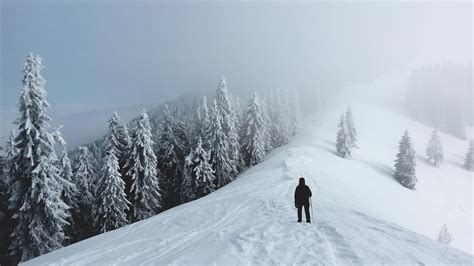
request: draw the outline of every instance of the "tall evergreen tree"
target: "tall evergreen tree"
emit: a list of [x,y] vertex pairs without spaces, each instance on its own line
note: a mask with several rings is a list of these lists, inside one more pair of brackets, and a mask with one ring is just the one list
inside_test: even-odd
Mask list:
[[291,136],[295,135],[298,130],[301,119],[300,103],[298,94],[295,89],[288,92],[289,93],[288,97],[289,103],[289,115],[288,113],[289,118],[290,128],[290,134]]
[[434,165],[438,167],[442,164],[444,160],[444,156],[443,149],[440,139],[436,130],[433,130],[432,135],[429,141],[426,151],[427,156],[429,161],[433,163]]
[[[265,97],[265,100],[262,101],[261,108],[262,112],[262,116],[264,120],[265,129],[264,134],[265,132],[265,149],[266,153],[271,152],[269,151],[273,150],[272,132],[273,127],[272,122],[270,116],[270,99],[271,99],[268,93]],[[241,142],[242,144],[242,139]]]
[[259,100],[257,94],[255,93],[247,106],[247,110],[245,114],[243,127],[242,130],[242,144],[241,151],[242,157],[246,167],[250,167],[261,162],[265,155],[265,122],[263,117]]
[[404,186],[411,189],[415,189],[415,186],[417,182],[416,173],[415,169],[416,165],[415,151],[412,144],[407,130],[404,134],[399,144],[399,153],[397,154],[397,158],[395,162],[395,178]]
[[207,98],[204,96],[200,105],[198,108],[197,114],[198,122],[197,120],[196,133],[196,142],[200,137],[204,145],[207,143],[206,128],[208,127],[209,123],[209,112],[207,102]]
[[349,140],[350,146],[353,147],[357,147],[357,143],[356,145],[357,139],[357,133],[353,120],[353,116],[352,111],[350,105],[346,111],[345,116],[347,129]]
[[198,142],[196,148],[186,157],[185,166],[185,174],[182,187],[182,201],[184,202],[191,201],[198,198],[202,197],[214,191],[215,187],[214,183],[215,177],[211,166],[209,162],[210,159],[208,153],[203,149],[202,144],[202,140],[198,138]]
[[216,188],[219,188],[231,182],[233,178],[233,171],[232,162],[229,158],[228,152],[228,143],[225,135],[222,128],[221,123],[221,119],[216,100],[215,99],[212,108],[210,112],[210,122],[206,132],[208,137],[209,137],[207,147],[209,147],[210,158],[210,162],[214,171]]
[[127,127],[121,122],[120,118],[115,111],[112,116],[109,120],[109,130],[111,135],[110,137],[111,146],[114,151],[115,156],[119,159],[119,165],[123,165],[126,160],[128,154],[126,153],[128,152],[127,148],[130,143],[130,138]]
[[243,126],[244,114],[244,110],[241,104],[241,101],[239,96],[235,96],[234,98],[233,105],[234,114],[237,131],[237,132],[241,132],[242,126]]
[[285,141],[284,144],[286,144],[289,142],[289,138],[293,135],[293,121],[291,121],[293,109],[292,110],[291,97],[290,92],[286,90],[282,91],[280,89],[276,89],[279,96],[281,105],[279,109],[280,111],[281,122],[282,132]]
[[129,222],[136,222],[148,218],[158,213],[161,208],[161,202],[160,185],[157,170],[157,159],[153,151],[152,147],[154,143],[152,139],[152,133],[148,115],[145,109],[143,109],[132,130],[130,152],[131,153],[126,165],[129,169],[128,174],[132,177],[131,196],[132,194],[129,216]]
[[78,212],[72,212],[76,230],[76,240],[82,240],[90,237],[97,233],[94,221],[96,206],[97,205],[95,191],[95,186],[98,181],[98,172],[97,174],[98,164],[93,155],[87,147],[78,147],[79,154],[74,166],[74,178],[78,191]]
[[464,165],[465,168],[470,171],[474,171],[474,140],[471,140],[469,144],[468,150],[466,154]]
[[336,154],[341,157],[344,158],[350,158],[351,156],[351,142],[344,114],[342,116],[341,114],[339,125],[338,124],[339,129],[337,134],[336,147]]
[[59,159],[58,165],[59,171],[59,176],[61,179],[61,183],[65,185],[62,188],[61,197],[64,202],[69,206],[69,216],[67,220],[68,224],[64,230],[67,237],[64,244],[67,245],[75,242],[77,237],[75,232],[77,231],[75,222],[74,218],[80,215],[79,210],[78,204],[79,198],[79,192],[75,183],[74,184],[73,175],[71,161],[65,148],[64,148],[62,153]]
[[[119,168],[119,172],[123,181],[125,185],[125,192],[129,201],[131,198],[131,192],[132,178],[127,173],[129,169],[125,167],[129,154],[130,138],[127,126],[122,123],[119,116],[115,111],[112,116],[109,120],[109,126],[110,136],[108,136],[109,140],[111,146],[114,151],[114,155],[118,158]],[[103,146],[106,147],[106,145]]]
[[0,211],[3,213],[3,218],[0,223],[0,239],[3,239],[0,242],[0,256],[7,256],[9,253],[8,249],[10,245],[12,240],[10,235],[12,231],[13,226],[12,221],[12,210],[8,209],[8,201],[11,195],[14,191],[13,187],[11,186],[12,182],[11,177],[13,176],[14,164],[15,166],[13,159],[18,151],[17,150],[15,144],[16,135],[12,129],[10,135],[6,143],[2,166],[2,175],[0,176],[1,196],[0,200],[2,202]]
[[233,104],[231,99],[227,88],[227,84],[224,77],[221,77],[217,87],[216,92],[215,98],[217,106],[217,110],[219,114],[222,131],[226,138],[228,143],[227,148],[228,155],[229,161],[230,173],[232,177],[238,174],[240,158],[239,137],[237,130],[236,119],[235,113],[233,109]]
[[163,117],[160,126],[160,131],[158,141],[158,148],[157,152],[158,158],[158,168],[161,179],[161,186],[163,194],[163,207],[166,209],[172,208],[180,203],[180,199],[181,185],[183,181],[183,171],[184,159],[189,147],[186,137],[184,126],[171,115],[167,105],[166,104],[163,113]]
[[9,207],[13,213],[13,223],[15,227],[12,233],[12,242],[10,246],[11,254],[19,257],[22,262],[61,247],[65,237],[63,229],[66,224],[68,206],[62,201],[58,181],[58,170],[55,164],[58,159],[54,150],[55,140],[53,135],[48,131],[50,119],[46,113],[49,106],[46,97],[47,93],[44,89],[46,81],[42,78],[41,73],[42,66],[40,57],[30,54],[27,58],[23,72],[22,88],[18,102],[19,115],[17,122],[19,130],[15,140],[15,147],[17,151],[13,158],[14,165],[11,177],[12,194],[9,199]]
[[95,222],[97,225],[99,232],[103,233],[123,226],[127,224],[126,212],[130,203],[126,198],[125,189],[125,184],[121,177],[119,170],[119,160],[115,154],[116,150],[116,138],[112,133],[113,126],[111,122],[109,129],[109,134],[105,142],[104,149],[105,151],[101,173],[101,177],[98,181],[96,192],[98,202],[96,211]]
[[270,94],[269,110],[270,110],[269,114],[271,123],[270,131],[272,142],[272,147],[276,148],[281,146],[287,144],[289,140],[288,137],[288,120],[286,116],[285,110],[286,110],[284,102],[282,98],[281,92],[278,88]]

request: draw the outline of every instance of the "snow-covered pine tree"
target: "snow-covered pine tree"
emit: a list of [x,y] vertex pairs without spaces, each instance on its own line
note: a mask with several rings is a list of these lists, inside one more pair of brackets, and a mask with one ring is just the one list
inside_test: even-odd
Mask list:
[[233,105],[234,114],[236,123],[237,132],[241,132],[241,129],[243,125],[243,111],[244,111],[242,106],[240,97],[237,95],[238,96],[234,96]]
[[209,125],[206,131],[209,138],[207,146],[209,149],[210,158],[210,162],[214,171],[216,188],[219,188],[231,182],[233,178],[232,174],[233,172],[232,162],[229,158],[228,152],[228,143],[225,135],[221,126],[221,119],[216,100],[215,99],[210,112],[210,120]]
[[120,118],[115,110],[113,114],[109,121],[109,134],[106,138],[104,145],[104,149],[103,147],[104,153],[103,158],[105,158],[105,153],[111,153],[105,149],[110,148],[114,150],[114,155],[119,159],[125,152],[130,140],[128,135],[125,135],[125,131],[123,126],[121,126]]
[[22,88],[18,102],[19,115],[17,120],[18,128],[18,133],[15,140],[15,147],[17,151],[13,157],[13,167],[10,179],[12,189],[9,200],[9,208],[13,213],[12,217],[14,226],[10,248],[11,255],[19,257],[22,262],[62,247],[65,237],[63,229],[66,224],[68,206],[61,200],[61,192],[57,189],[63,184],[58,184],[58,170],[56,166],[57,156],[54,149],[56,143],[54,136],[48,131],[50,119],[46,113],[49,106],[46,98],[47,94],[44,88],[46,82],[41,75],[42,66],[40,57],[29,54],[26,61],[23,72]]
[[440,242],[448,245],[453,241],[453,237],[452,236],[449,232],[446,224],[444,224],[441,229],[439,233],[438,240]]
[[466,154],[464,165],[465,169],[466,169],[469,171],[474,171],[474,140],[471,140],[469,144],[468,150]]
[[79,153],[73,169],[74,176],[73,180],[75,181],[78,191],[78,212],[72,212],[74,223],[75,221],[76,235],[76,240],[79,241],[91,237],[97,233],[96,227],[94,222],[95,210],[97,205],[95,191],[98,180],[98,172],[97,174],[98,164],[93,155],[88,149],[87,147],[79,147],[78,150]]
[[415,186],[417,182],[416,173],[416,164],[415,151],[412,144],[407,130],[404,134],[399,144],[399,152],[396,157],[397,157],[395,165],[395,178],[404,186],[411,189],[415,189]]
[[2,199],[6,200],[2,202],[6,203],[5,207],[5,208],[1,210],[4,214],[11,211],[8,210],[8,202],[9,196],[13,192],[11,184],[12,178],[14,172],[13,172],[15,165],[14,161],[15,156],[18,151],[15,142],[16,137],[13,128],[10,133],[9,137],[5,145],[5,152],[3,157],[2,170],[2,174],[0,177],[0,186],[2,186],[2,194],[3,192]]
[[186,136],[184,127],[181,122],[172,116],[167,105],[164,106],[163,115],[159,128],[158,147],[157,151],[158,167],[159,173],[161,180],[161,187],[164,209],[168,209],[180,204],[181,186],[183,182],[183,174],[184,158],[188,152],[189,146]]
[[429,161],[433,163],[436,167],[438,167],[443,163],[444,159],[443,147],[442,146],[441,141],[436,130],[433,130],[432,135],[427,146],[426,151],[427,156]]
[[230,162],[229,165],[231,172],[230,172],[232,177],[237,176],[240,166],[240,152],[239,135],[237,129],[236,118],[235,113],[233,109],[233,105],[227,88],[227,84],[223,75],[220,80],[216,89],[216,93],[215,98],[217,104],[217,108],[221,122],[222,130],[226,138],[228,143],[227,148],[228,157]]
[[79,192],[75,183],[73,179],[73,174],[71,162],[65,147],[64,148],[58,162],[59,176],[61,179],[61,183],[65,185],[62,188],[61,197],[64,202],[69,206],[69,216],[67,220],[69,224],[65,226],[64,230],[66,237],[64,244],[68,245],[76,241],[76,224],[74,218],[80,215],[79,212],[78,202],[79,200]]
[[102,138],[83,146],[87,147],[88,151],[92,155],[94,160],[93,161],[96,165],[96,172],[98,172],[100,167],[99,165],[103,164],[102,163],[101,161],[104,153],[102,149],[104,145],[103,144],[104,140],[105,142],[105,137]]
[[[108,136],[110,144],[114,151],[114,155],[118,158],[119,168],[119,172],[123,181],[125,185],[125,192],[129,201],[131,198],[131,192],[130,192],[132,181],[131,177],[127,173],[129,169],[125,165],[127,161],[129,154],[130,138],[127,126],[122,123],[116,111],[115,111],[112,116],[109,120],[109,126],[110,136]],[[104,143],[104,149],[109,144]],[[106,164],[103,161],[102,164]],[[103,152],[106,153],[106,151]]]
[[265,122],[262,113],[259,99],[256,92],[253,96],[247,106],[247,110],[244,117],[244,123],[242,129],[242,142],[241,151],[242,157],[246,167],[250,167],[261,162],[265,155]]
[[117,140],[113,133],[113,125],[111,122],[109,129],[109,134],[104,144],[104,151],[105,151],[101,173],[101,178],[99,178],[96,190],[97,202],[98,200],[95,216],[95,222],[100,233],[102,233],[122,227],[128,223],[126,212],[130,203],[126,198],[125,189],[125,184],[119,171],[119,160],[115,154],[117,145]]
[[336,147],[336,154],[341,157],[344,158],[350,158],[351,156],[351,144],[349,134],[346,123],[345,114],[341,115],[339,125],[338,124],[339,129],[337,134]]
[[214,191],[215,187],[214,183],[215,177],[211,166],[209,162],[209,156],[207,152],[203,149],[202,144],[202,140],[199,138],[195,149],[186,157],[184,171],[185,169],[185,174],[182,187],[182,192],[181,194],[183,202],[187,202],[204,196]]
[[11,177],[13,174],[14,167],[14,163],[13,159],[17,153],[17,149],[15,145],[15,140],[16,138],[15,133],[12,128],[9,138],[6,143],[5,147],[4,158],[3,156],[2,174],[0,177],[0,185],[2,188],[1,202],[2,202],[0,211],[3,213],[3,219],[0,220],[0,239],[3,239],[0,242],[0,256],[7,256],[9,253],[8,249],[11,243],[11,233],[13,228],[12,219],[12,210],[8,209],[10,195],[15,191],[11,185]]
[[357,143],[356,145],[357,139],[357,132],[354,124],[352,110],[350,106],[349,106],[346,111],[345,115],[347,130],[348,132],[349,142],[352,148],[353,147],[357,147]]
[[290,90],[288,94],[289,106],[289,114],[288,114],[290,126],[290,134],[291,136],[295,135],[299,128],[301,117],[300,105],[299,96],[296,90]]
[[271,101],[269,103],[271,126],[270,130],[272,141],[272,147],[279,147],[288,143],[288,123],[287,125],[288,119],[284,116],[286,115],[285,111],[286,109],[282,98],[281,91],[277,89],[271,93],[270,97]]
[[[265,132],[264,130],[265,136],[265,149],[266,153],[268,153],[275,148],[271,145],[273,145],[272,140],[272,122],[270,118],[270,107],[269,103],[271,98],[270,99],[269,93],[267,93],[264,100],[261,100],[261,104],[262,116],[264,120],[264,124]],[[242,139],[241,142],[242,144]]]
[[294,129],[293,126],[293,121],[289,120],[292,118],[292,114],[293,110],[292,111],[291,97],[290,92],[287,90],[280,91],[280,89],[276,89],[279,95],[281,104],[282,104],[280,108],[282,125],[282,132],[284,136],[285,142],[286,145],[289,141],[289,139],[293,134]]
[[198,107],[197,116],[198,119],[196,129],[196,142],[200,137],[204,145],[208,144],[207,143],[206,128],[207,128],[209,124],[209,112],[207,102],[207,98],[204,96],[202,99],[201,105]]
[[133,127],[131,136],[130,155],[126,165],[129,169],[128,173],[132,178],[131,193],[132,197],[130,201],[129,222],[136,222],[148,218],[158,213],[161,208],[160,184],[157,172],[157,159],[153,151],[152,147],[154,143],[152,139],[152,133],[148,115],[145,109],[143,109]]

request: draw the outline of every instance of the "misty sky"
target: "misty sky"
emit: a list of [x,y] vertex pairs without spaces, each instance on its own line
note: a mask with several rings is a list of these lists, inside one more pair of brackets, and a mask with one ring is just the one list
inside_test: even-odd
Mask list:
[[368,81],[387,71],[423,62],[440,63],[447,61],[467,63],[472,61],[472,3],[408,3],[404,2],[340,3],[307,2],[303,3],[227,3],[205,2],[198,3],[85,1],[74,2],[36,1],[42,3],[5,1],[1,0],[1,113],[6,114],[14,111],[21,84],[21,70],[28,51],[40,54],[46,67],[43,72],[47,85],[48,96],[53,108],[65,113],[108,107],[154,104],[188,90],[213,88],[221,74],[227,77],[230,90],[251,91],[258,89],[295,88],[305,92],[334,89],[346,85]]

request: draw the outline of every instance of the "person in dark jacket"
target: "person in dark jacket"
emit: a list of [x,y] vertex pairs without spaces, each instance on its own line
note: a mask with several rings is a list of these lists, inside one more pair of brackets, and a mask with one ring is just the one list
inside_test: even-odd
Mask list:
[[305,210],[306,222],[309,223],[311,222],[309,207],[309,199],[312,195],[312,193],[310,189],[306,184],[305,186],[305,180],[302,176],[299,180],[299,184],[296,188],[294,197],[295,201],[295,206],[298,210],[298,222],[301,223],[302,219],[302,208],[304,207]]

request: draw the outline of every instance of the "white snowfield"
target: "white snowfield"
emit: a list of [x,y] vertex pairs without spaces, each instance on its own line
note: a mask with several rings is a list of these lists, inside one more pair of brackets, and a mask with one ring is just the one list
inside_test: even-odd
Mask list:
[[[432,129],[385,108],[368,104],[352,105],[359,142],[350,161],[334,155],[338,118],[346,105],[333,112],[307,117],[299,134],[292,139],[289,145],[274,150],[264,162],[246,171],[235,181],[211,195],[169,210],[149,219],[92,238],[26,262],[25,265],[201,265],[296,264],[327,265],[375,264],[410,265],[440,264],[453,265],[473,265],[473,228],[472,224],[473,176],[461,167],[468,142],[440,133],[447,161],[439,168],[432,167],[425,159],[425,149]],[[415,191],[404,188],[393,179],[393,163],[398,147],[398,142],[405,129],[409,129],[417,154],[417,174],[419,181]],[[312,202],[314,215],[312,224],[297,224],[293,196],[294,190],[300,176],[304,176],[313,192]],[[436,240],[443,223],[455,237],[450,247]]]

